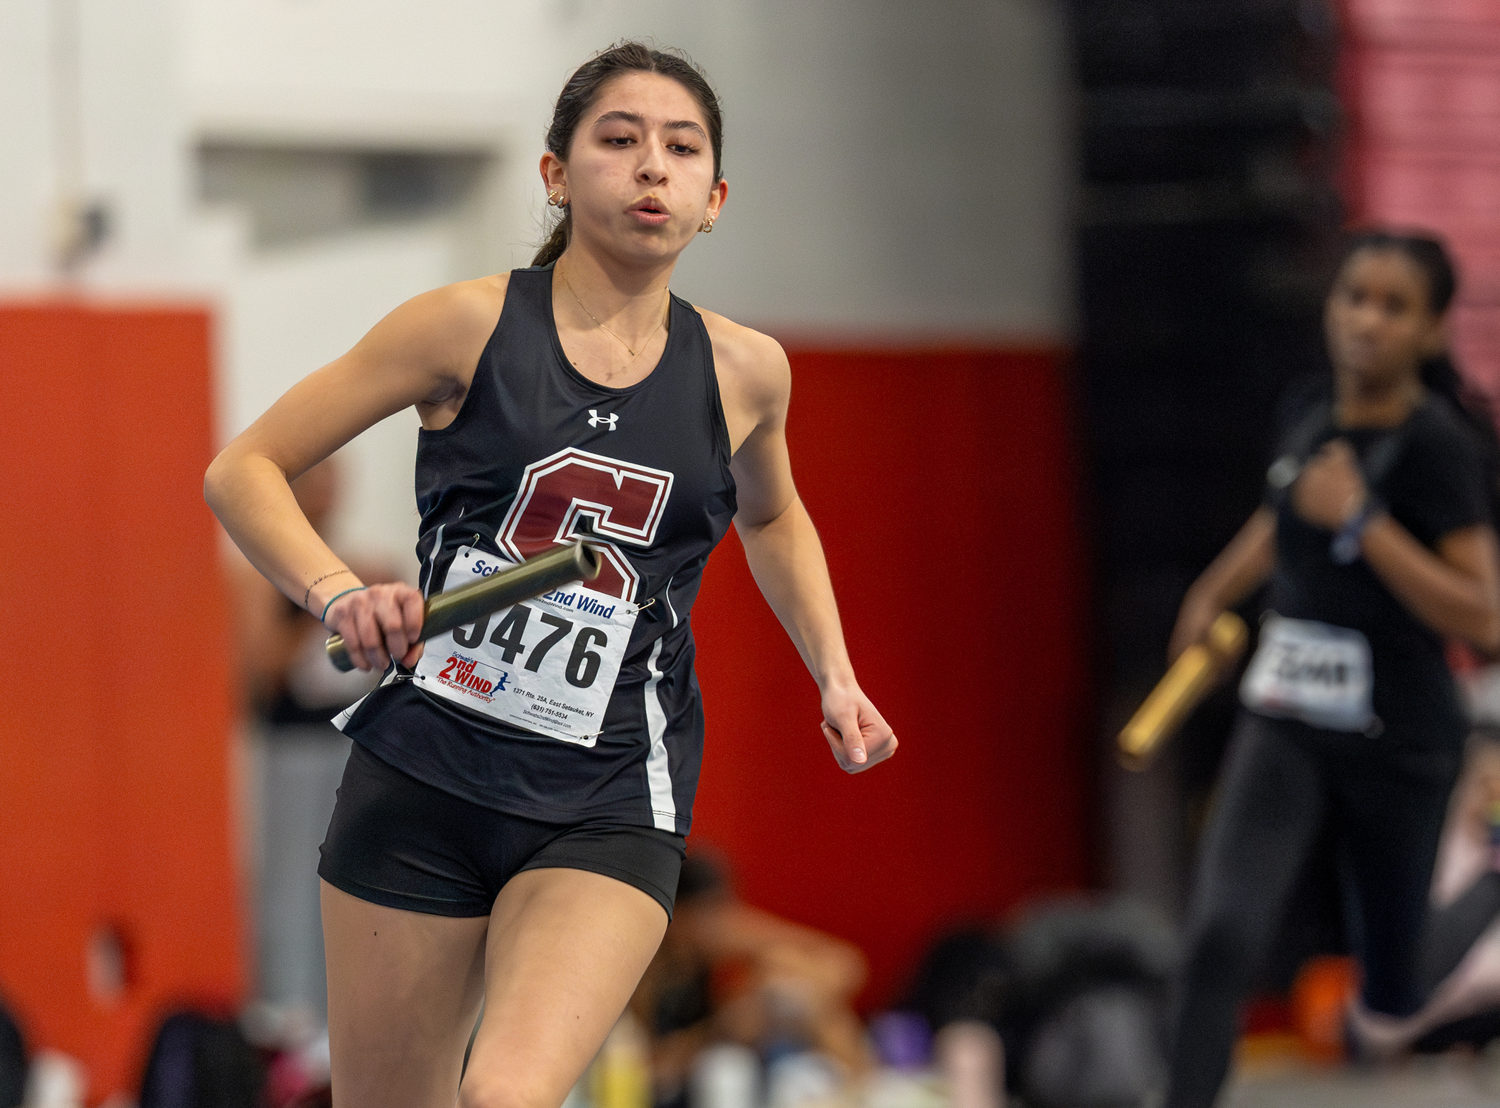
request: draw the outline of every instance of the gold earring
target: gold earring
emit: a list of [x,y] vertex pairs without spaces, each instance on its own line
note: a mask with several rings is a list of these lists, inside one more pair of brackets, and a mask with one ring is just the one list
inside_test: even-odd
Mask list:
[[712,233],[715,217],[707,217],[699,229],[699,233]]
[[561,208],[566,206],[566,201],[564,195],[559,191],[554,190],[548,192],[547,205]]

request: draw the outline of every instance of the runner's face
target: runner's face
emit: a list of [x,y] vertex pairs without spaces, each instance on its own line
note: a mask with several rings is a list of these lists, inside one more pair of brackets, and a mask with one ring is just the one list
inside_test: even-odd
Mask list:
[[726,187],[714,181],[714,161],[705,116],[695,97],[678,81],[660,74],[632,72],[610,80],[579,122],[564,170],[575,235],[626,258],[670,259],[690,242],[707,215],[717,215]]
[[1406,377],[1417,378],[1421,360],[1442,350],[1443,318],[1431,311],[1427,281],[1424,272],[1400,250],[1365,248],[1351,255],[1339,273],[1325,307],[1325,330],[1330,356],[1338,374],[1362,383],[1391,385]]

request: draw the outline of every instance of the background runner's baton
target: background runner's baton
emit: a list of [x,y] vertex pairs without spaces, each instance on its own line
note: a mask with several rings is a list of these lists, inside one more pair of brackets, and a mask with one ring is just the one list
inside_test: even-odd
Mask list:
[[[592,581],[600,572],[602,559],[596,550],[579,540],[569,545],[526,560],[509,568],[429,598],[424,605],[424,619],[418,639],[424,641],[483,618],[499,610],[577,581]],[[325,649],[334,666],[341,671],[353,670],[354,666],[341,634],[327,639]]]
[[1121,732],[1118,739],[1120,760],[1128,769],[1143,770],[1161,743],[1173,733],[1225,672],[1238,661],[1248,642],[1248,628],[1236,613],[1225,611],[1214,620],[1203,642],[1193,644],[1180,655]]

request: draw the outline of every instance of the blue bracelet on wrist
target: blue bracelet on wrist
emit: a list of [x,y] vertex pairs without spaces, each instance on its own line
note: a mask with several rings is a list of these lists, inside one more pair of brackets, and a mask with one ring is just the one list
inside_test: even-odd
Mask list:
[[1358,510],[1340,528],[1334,535],[1330,543],[1329,553],[1332,561],[1339,565],[1349,565],[1360,557],[1362,550],[1362,535],[1373,517],[1383,510],[1380,504],[1372,497],[1367,496]]
[[343,597],[351,593],[365,590],[367,586],[361,585],[359,586],[350,588],[338,593],[328,601],[319,618],[321,623],[325,620],[328,611],[334,602]]

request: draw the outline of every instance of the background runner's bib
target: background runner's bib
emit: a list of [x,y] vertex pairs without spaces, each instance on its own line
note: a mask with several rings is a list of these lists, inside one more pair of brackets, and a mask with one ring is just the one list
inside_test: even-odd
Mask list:
[[[413,679],[423,690],[527,730],[587,747],[595,745],[639,609],[634,604],[574,585],[491,614],[488,618],[428,641]],[[449,567],[442,592],[484,577],[514,563],[467,545],[459,549]]]
[[1361,632],[1313,621],[1291,619],[1269,614],[1262,625],[1259,647],[1243,679],[1240,690],[1241,700],[1248,709],[1270,716],[1299,719],[1311,725],[1329,730],[1366,732],[1375,721],[1372,705],[1372,668],[1369,642]]

